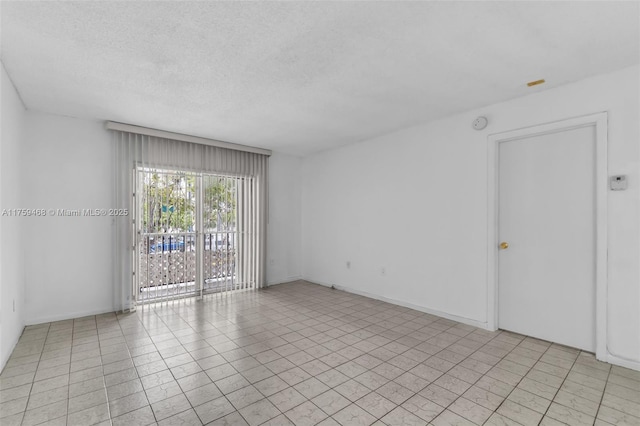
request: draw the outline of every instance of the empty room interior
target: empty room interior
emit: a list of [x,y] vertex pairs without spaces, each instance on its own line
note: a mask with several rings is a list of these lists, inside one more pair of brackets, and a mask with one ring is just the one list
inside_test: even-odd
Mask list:
[[17,425],[387,425],[640,426],[640,1],[293,1],[289,2],[1,1],[0,6],[0,425]]

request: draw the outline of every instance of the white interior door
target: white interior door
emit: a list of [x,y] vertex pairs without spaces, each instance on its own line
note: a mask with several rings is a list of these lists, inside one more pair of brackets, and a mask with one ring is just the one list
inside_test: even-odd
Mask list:
[[500,328],[590,351],[596,351],[596,189],[595,185],[596,165],[596,140],[595,125],[565,129],[546,134],[503,141],[498,144],[498,216],[498,242],[507,242],[508,248],[498,250],[498,324]]

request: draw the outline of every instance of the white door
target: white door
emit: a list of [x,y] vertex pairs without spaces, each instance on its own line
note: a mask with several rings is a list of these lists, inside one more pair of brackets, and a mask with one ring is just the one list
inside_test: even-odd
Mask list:
[[498,146],[498,176],[499,184],[498,239],[509,246],[498,251],[498,324],[500,328],[590,351],[596,351],[596,241],[595,204],[596,140],[595,125],[576,128],[563,129],[550,133],[500,142]]

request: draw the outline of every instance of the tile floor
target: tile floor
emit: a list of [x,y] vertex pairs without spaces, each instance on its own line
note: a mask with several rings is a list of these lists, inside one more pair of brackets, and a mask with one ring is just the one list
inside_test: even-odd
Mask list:
[[0,377],[0,425],[54,425],[247,425],[482,425],[640,425],[640,373],[596,361],[591,354],[508,332],[489,332],[391,304],[298,281],[255,292],[171,302],[131,314],[108,314],[27,327]]

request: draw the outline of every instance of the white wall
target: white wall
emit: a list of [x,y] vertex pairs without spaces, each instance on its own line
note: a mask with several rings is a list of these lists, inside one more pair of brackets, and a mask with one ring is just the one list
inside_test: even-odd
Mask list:
[[[112,276],[111,219],[107,217],[57,217],[50,215],[25,219],[26,253],[26,323],[31,324],[112,311],[114,295]],[[26,122],[23,169],[23,200],[26,207],[46,209],[88,209],[109,208],[112,200],[112,175],[110,138],[102,123],[28,111]]]
[[[457,317],[469,323],[481,325],[487,322],[487,135],[601,111],[609,112],[609,174],[629,174],[629,191],[609,193],[608,205],[609,295],[608,350],[622,362],[640,368],[640,247],[639,154],[640,140],[639,117],[640,69],[636,66],[454,116],[424,125],[406,129],[361,143],[307,157],[303,161],[302,213],[303,221],[303,276],[310,281],[341,286],[351,291],[365,293]],[[478,114],[487,116],[490,124],[484,131],[473,131],[470,123]]]
[[[0,370],[3,368],[24,327],[24,276],[22,219],[18,217],[0,216]],[[25,108],[5,70],[4,65],[0,64],[0,96],[1,100],[0,123],[0,212],[5,209],[16,209],[24,207],[21,200],[20,173],[21,144],[23,139]]]
[[267,284],[276,284],[295,280],[301,278],[301,251],[302,243],[301,226],[302,222],[301,209],[301,184],[300,175],[301,158],[282,154],[274,153],[269,160],[269,201],[267,249]]

